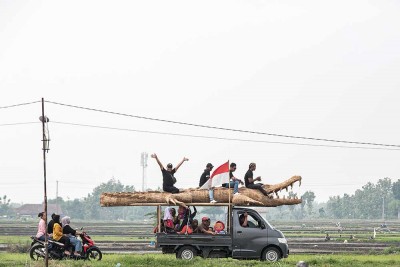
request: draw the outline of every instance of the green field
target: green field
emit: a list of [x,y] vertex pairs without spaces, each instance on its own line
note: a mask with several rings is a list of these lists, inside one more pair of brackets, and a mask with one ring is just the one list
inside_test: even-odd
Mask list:
[[[116,266],[119,262],[121,267],[130,266],[160,266],[183,267],[192,266],[190,267],[215,266],[221,267],[234,266],[244,266],[248,267],[253,266],[295,266],[298,261],[302,260],[308,262],[309,266],[328,267],[350,266],[369,267],[400,266],[400,255],[325,255],[299,255],[291,256],[287,259],[282,260],[276,263],[268,263],[257,261],[238,260],[228,259],[203,259],[199,257],[190,262],[175,259],[175,255],[134,255],[106,254],[100,262],[66,260],[62,261],[49,261],[49,266],[65,267],[68,266],[81,266],[90,267],[103,266],[111,267]],[[0,266],[24,266],[39,267],[43,266],[43,261],[36,262],[31,261],[28,254],[0,253]]]

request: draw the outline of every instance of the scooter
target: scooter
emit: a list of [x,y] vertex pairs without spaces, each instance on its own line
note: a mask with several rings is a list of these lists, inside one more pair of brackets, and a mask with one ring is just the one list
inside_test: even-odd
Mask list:
[[[98,260],[98,261],[102,259],[102,253],[100,249],[96,246],[94,242],[86,232],[82,231],[83,232],[79,235],[81,239],[82,243],[82,250],[80,256],[70,255],[65,255],[65,248],[64,244],[50,239],[48,241],[48,258],[51,259],[61,260],[64,259],[75,259],[94,260]],[[44,259],[46,254],[45,249],[45,242],[37,239],[36,237],[32,236],[31,239],[33,240],[29,252],[31,260],[37,260]]]

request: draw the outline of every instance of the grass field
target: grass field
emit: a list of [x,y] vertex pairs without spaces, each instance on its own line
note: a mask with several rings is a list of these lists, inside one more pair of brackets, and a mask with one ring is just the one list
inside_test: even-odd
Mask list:
[[[96,241],[147,241],[154,241],[155,237],[146,238],[142,238],[125,236],[113,236],[93,235],[95,236],[90,236]],[[29,242],[33,241],[27,236],[22,236],[10,235],[8,236],[0,236],[0,244],[4,244],[23,243]]]
[[[369,267],[400,266],[400,255],[333,255],[299,255],[291,256],[276,263],[267,263],[258,261],[254,261],[226,259],[203,259],[199,257],[189,262],[175,259],[175,255],[132,255],[108,254],[103,256],[103,260],[98,262],[65,260],[63,261],[49,261],[49,266],[60,267],[74,266],[79,267],[91,267],[104,266],[111,267],[116,266],[119,262],[121,267],[134,266],[160,266],[183,267],[191,266],[192,267],[201,267],[205,266],[209,267],[216,266],[220,267],[237,266],[241,267],[260,266],[277,266],[282,267],[291,266],[295,266],[298,261],[302,260],[308,262],[309,266],[328,267],[350,266],[361,267]],[[17,266],[24,266],[39,267],[43,266],[43,261],[31,261],[28,254],[0,253],[0,267]]]

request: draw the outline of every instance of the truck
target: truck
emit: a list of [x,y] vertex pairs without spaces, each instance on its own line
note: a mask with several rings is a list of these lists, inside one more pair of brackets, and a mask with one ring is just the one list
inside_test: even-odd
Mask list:
[[[282,258],[287,258],[289,254],[289,250],[287,240],[281,231],[276,229],[255,210],[248,207],[236,207],[228,204],[228,214],[227,218],[228,222],[227,233],[223,234],[211,235],[202,233],[184,234],[180,234],[161,232],[156,232],[156,248],[161,248],[164,254],[172,253],[176,254],[176,258],[186,260],[190,260],[197,256],[205,258],[224,258],[231,257],[237,259],[256,259],[273,262],[280,260]],[[246,212],[248,215],[248,227],[244,227],[240,224],[239,217]],[[160,205],[158,208],[158,217],[160,222]]]

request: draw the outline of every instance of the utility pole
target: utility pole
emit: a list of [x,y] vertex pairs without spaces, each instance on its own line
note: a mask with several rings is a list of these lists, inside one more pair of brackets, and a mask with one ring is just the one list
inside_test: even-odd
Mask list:
[[146,170],[147,166],[148,154],[147,152],[142,152],[141,154],[141,158],[142,174],[142,192],[144,192],[146,188],[145,182]]
[[[47,140],[45,129],[45,124],[49,122],[49,120],[44,114],[44,98],[42,98],[42,114],[39,118],[39,119],[42,123],[42,140],[43,160],[44,180],[44,211],[46,215],[45,224],[46,222],[46,232],[47,233],[47,190],[46,171],[46,152],[48,152],[48,144],[49,140]],[[48,239],[47,234],[46,234],[45,233],[45,266],[48,267]]]
[[56,214],[59,214],[58,203],[58,179],[56,182]]
[[383,195],[382,200],[383,198],[382,211],[382,216],[383,224],[385,221],[385,206],[384,208],[385,204],[385,199]]

